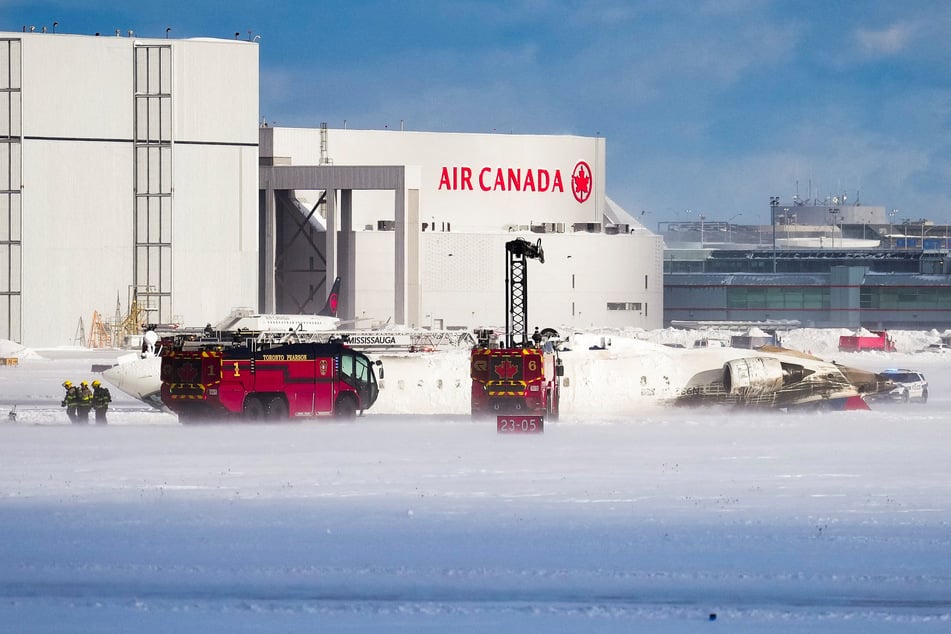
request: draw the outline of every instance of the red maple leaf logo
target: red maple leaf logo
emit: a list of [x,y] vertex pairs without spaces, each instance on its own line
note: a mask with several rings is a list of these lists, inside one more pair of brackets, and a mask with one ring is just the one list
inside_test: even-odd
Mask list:
[[518,374],[519,370],[518,365],[507,359],[506,359],[500,363],[495,364],[493,369],[494,371],[500,379],[510,380]]
[[333,315],[337,315],[338,305],[338,297],[337,293],[332,293],[328,300],[330,310]]
[[194,363],[190,362],[187,362],[180,365],[177,372],[180,382],[185,383],[193,383],[198,374],[198,370],[196,368]]
[[579,161],[575,166],[572,172],[571,180],[572,192],[576,200],[580,203],[587,201],[591,194],[592,173],[589,165],[584,161]]

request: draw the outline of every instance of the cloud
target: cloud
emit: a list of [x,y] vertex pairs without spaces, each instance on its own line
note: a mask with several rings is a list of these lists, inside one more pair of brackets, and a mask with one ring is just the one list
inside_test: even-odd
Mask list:
[[876,30],[860,28],[855,31],[854,38],[858,49],[867,56],[888,56],[897,54],[903,51],[916,36],[918,29],[915,25],[906,22],[891,25],[886,28]]

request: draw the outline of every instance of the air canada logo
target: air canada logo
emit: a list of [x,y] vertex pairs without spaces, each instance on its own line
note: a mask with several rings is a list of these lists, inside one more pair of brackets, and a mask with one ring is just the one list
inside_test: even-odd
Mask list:
[[329,308],[333,316],[337,314],[338,306],[338,297],[337,293],[332,293],[328,299]]
[[188,362],[180,365],[178,369],[178,374],[179,380],[183,383],[192,383],[198,375],[198,371],[194,363]]
[[569,175],[566,170],[559,168],[532,166],[491,166],[474,167],[470,165],[443,165],[439,173],[437,190],[457,192],[512,192],[558,194],[565,194],[569,188],[577,203],[584,203],[590,198],[593,182],[593,175],[589,164],[582,160],[577,162]]
[[580,203],[586,202],[591,194],[592,182],[593,180],[590,166],[584,161],[579,161],[575,166],[571,175],[571,189],[575,199]]
[[495,365],[494,370],[499,379],[507,380],[511,380],[518,374],[519,366],[506,359],[503,361]]

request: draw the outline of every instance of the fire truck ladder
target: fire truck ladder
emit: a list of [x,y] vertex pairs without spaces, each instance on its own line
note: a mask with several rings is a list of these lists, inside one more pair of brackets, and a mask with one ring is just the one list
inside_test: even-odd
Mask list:
[[527,296],[528,290],[527,259],[532,258],[544,263],[544,253],[541,246],[541,238],[534,245],[520,237],[506,243],[507,260],[506,283],[508,290],[506,297],[506,316],[505,339],[507,348],[528,347],[529,343],[527,320]]

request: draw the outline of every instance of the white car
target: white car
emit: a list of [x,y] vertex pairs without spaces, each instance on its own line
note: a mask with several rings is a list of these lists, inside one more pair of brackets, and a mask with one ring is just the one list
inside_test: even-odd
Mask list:
[[951,345],[943,343],[934,343],[927,346],[924,350],[925,352],[942,353],[946,353],[951,352]]
[[906,403],[913,399],[925,404],[928,399],[928,383],[923,374],[916,371],[905,369],[887,369],[880,374],[893,382],[895,386],[892,390],[877,394],[875,400],[887,400]]

